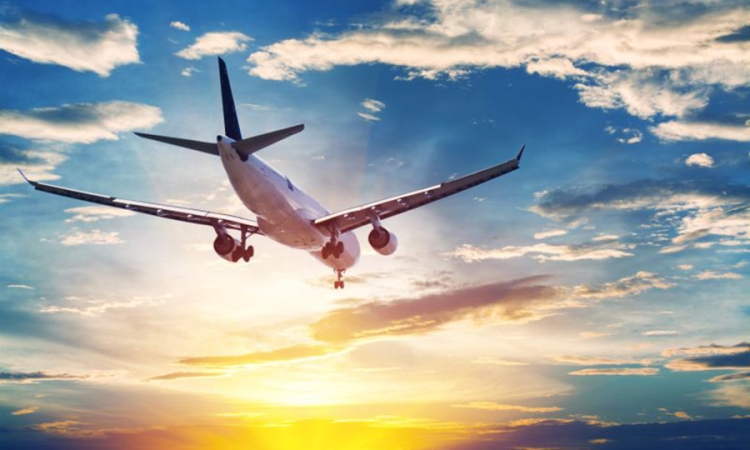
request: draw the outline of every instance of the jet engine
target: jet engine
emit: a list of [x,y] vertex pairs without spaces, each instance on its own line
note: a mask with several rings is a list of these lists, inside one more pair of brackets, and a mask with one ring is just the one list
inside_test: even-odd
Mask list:
[[373,249],[382,255],[391,255],[396,251],[398,243],[396,235],[390,232],[386,229],[382,227],[376,227],[368,234],[368,240]]
[[241,247],[241,245],[239,241],[227,234],[222,234],[217,236],[213,244],[214,249],[217,254],[224,259],[231,262],[237,262],[241,256],[240,252],[233,251]]

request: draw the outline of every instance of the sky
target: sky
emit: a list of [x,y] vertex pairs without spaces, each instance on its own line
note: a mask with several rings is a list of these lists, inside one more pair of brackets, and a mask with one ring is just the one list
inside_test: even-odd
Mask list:
[[[0,350],[0,447],[7,449],[255,448],[260,449],[745,449],[750,439],[750,112],[750,8],[745,0],[546,0],[234,1],[190,2],[27,0],[0,3]],[[396,254],[382,257],[367,246],[367,228],[356,231],[364,250],[358,265],[346,272],[346,290],[333,290],[334,273],[313,258],[259,236],[252,237],[256,257],[248,264],[227,262],[212,252],[213,230],[35,192],[16,172],[19,167],[32,179],[91,192],[252,217],[234,195],[218,158],[137,138],[135,130],[211,142],[223,129],[216,57],[227,60],[242,131],[248,136],[304,123],[305,131],[258,153],[333,212],[419,189],[511,159],[526,144],[521,170],[382,223],[400,240]]]

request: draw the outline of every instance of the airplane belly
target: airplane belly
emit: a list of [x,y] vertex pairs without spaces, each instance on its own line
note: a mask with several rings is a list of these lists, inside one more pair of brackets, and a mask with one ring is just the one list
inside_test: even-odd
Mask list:
[[329,240],[329,236],[313,225],[312,222],[318,215],[311,211],[302,209],[288,215],[282,222],[276,223],[272,223],[259,217],[258,222],[260,228],[267,236],[276,241],[285,245],[295,248],[307,250],[318,250]]
[[359,243],[355,235],[351,232],[345,232],[340,237],[340,241],[344,243],[344,253],[338,258],[331,256],[324,259],[320,250],[309,251],[309,253],[324,264],[334,269],[343,270],[350,268],[358,262],[360,254],[360,248]]

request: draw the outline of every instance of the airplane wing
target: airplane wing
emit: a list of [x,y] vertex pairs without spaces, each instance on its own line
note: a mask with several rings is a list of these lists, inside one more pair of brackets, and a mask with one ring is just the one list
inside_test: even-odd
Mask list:
[[313,223],[322,228],[330,228],[335,225],[341,233],[370,224],[372,215],[382,220],[447,197],[506,174],[518,169],[525,146],[523,146],[516,157],[503,163],[453,180],[447,181],[431,187],[342,211],[318,219]]
[[128,200],[56,186],[30,180],[19,170],[24,179],[37,190],[71,198],[160,217],[186,222],[212,226],[223,225],[225,229],[246,230],[253,234],[263,235],[256,222],[240,217],[196,209],[159,204]]

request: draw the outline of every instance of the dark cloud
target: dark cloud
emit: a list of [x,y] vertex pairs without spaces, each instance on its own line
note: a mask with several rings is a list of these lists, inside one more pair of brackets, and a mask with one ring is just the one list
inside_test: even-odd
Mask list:
[[709,380],[711,382],[725,382],[750,379],[750,372],[739,372],[737,373],[722,375],[714,377]]
[[177,362],[187,365],[215,367],[219,367],[236,366],[302,359],[326,355],[341,350],[339,348],[323,345],[296,345],[269,351],[264,351],[232,356],[210,356],[185,358]]
[[149,378],[148,377],[147,381],[169,381],[183,379],[195,378],[216,377],[224,376],[226,372],[175,372],[166,374]]
[[729,369],[741,369],[750,368],[750,343],[744,342],[731,346],[726,346],[714,344],[689,348],[671,349],[662,353],[666,357],[683,356],[682,358],[674,359],[665,366],[676,371],[699,371]]
[[48,373],[40,371],[34,372],[0,372],[0,382],[23,383],[38,381],[55,380],[77,380],[90,378],[90,375],[77,375],[64,373],[58,374]]
[[707,369],[730,368],[750,368],[750,350],[741,353],[731,354],[710,355],[690,358],[685,359],[685,361],[706,367]]
[[346,308],[338,309],[330,312],[310,326],[314,338],[321,341],[336,343],[343,343],[366,337],[425,333],[439,328],[445,324],[471,316],[497,315],[507,320],[521,321],[531,319],[538,315],[537,307],[558,297],[558,290],[553,287],[534,284],[548,277],[537,276],[512,281],[446,291],[412,299],[404,299],[389,301],[374,301]]
[[716,39],[716,41],[726,43],[745,42],[750,41],[750,25],[747,25],[740,28],[729,34],[720,37]]
[[541,194],[539,202],[530,209],[542,216],[564,222],[572,222],[597,211],[618,210],[625,211],[666,209],[668,204],[681,203],[690,206],[689,200],[709,197],[729,203],[750,203],[750,187],[738,185],[720,185],[714,182],[687,180],[640,180],[629,184],[611,185],[585,186],[555,189]]
[[[308,448],[311,442],[340,442],[350,436],[370,437],[378,442],[401,442],[405,448],[432,448],[438,450],[488,450],[532,448],[626,450],[696,450],[700,449],[723,450],[746,450],[750,437],[750,419],[695,420],[664,423],[612,424],[566,420],[535,420],[519,421],[512,425],[494,424],[471,425],[428,421],[399,423],[396,418],[384,418],[382,423],[377,420],[314,420],[284,421],[280,428],[277,423],[260,421],[244,423],[241,427],[235,425],[200,425],[161,427],[157,429],[89,429],[86,424],[73,421],[52,422],[35,428],[0,434],[0,447],[12,449],[74,450],[152,448],[164,447],[166,442],[171,450],[184,450],[198,448],[240,448],[240,442],[261,450],[275,448],[275,443],[282,441],[295,448]],[[64,436],[66,439],[49,439],[50,435]]]

